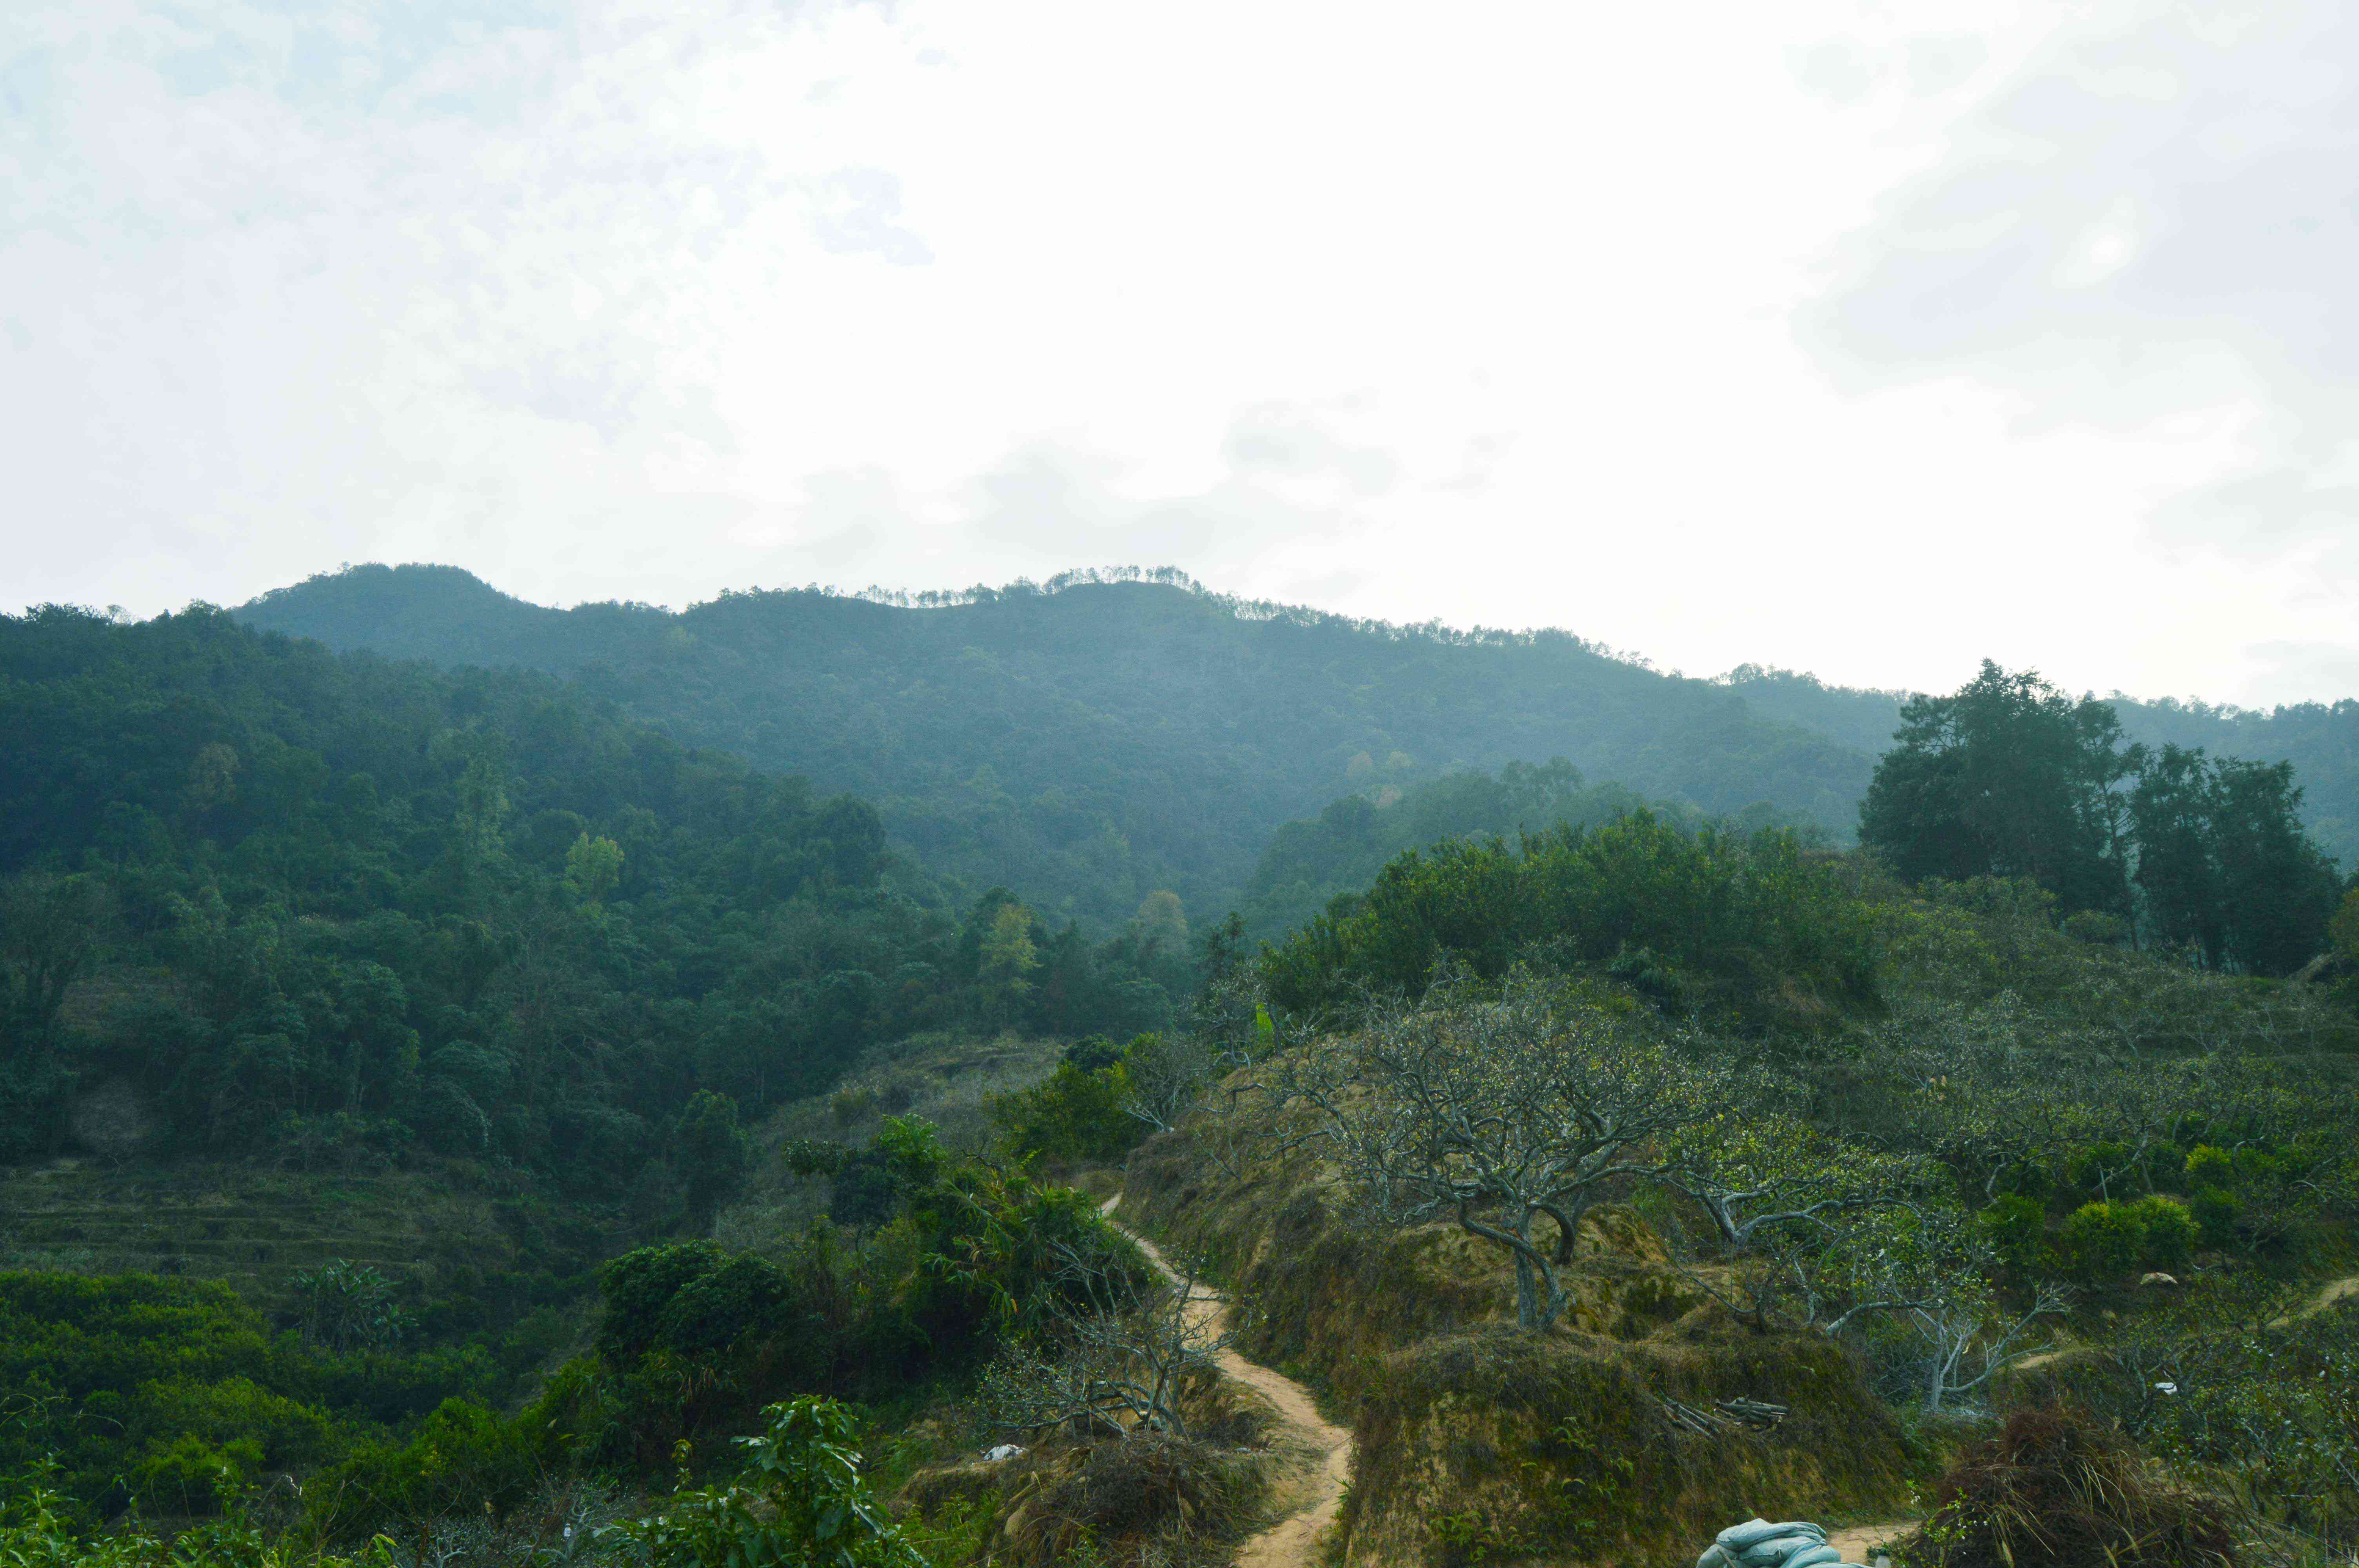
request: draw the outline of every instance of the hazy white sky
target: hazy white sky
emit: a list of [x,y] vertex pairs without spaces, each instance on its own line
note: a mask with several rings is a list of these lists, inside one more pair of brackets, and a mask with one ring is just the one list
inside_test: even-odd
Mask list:
[[305,0],[300,5],[76,0],[0,17],[0,452],[7,470],[0,604],[231,602],[346,560],[448,560],[543,603],[616,597],[684,605],[730,585],[956,586],[1106,563],[1174,564],[1230,590],[1401,620],[1565,627],[1696,674],[1757,660],[1861,684],[1953,687],[1984,654],[2087,687],[2261,703],[2359,692],[2359,23],[2339,0],[2070,5],[1833,0],[1663,5],[1074,3],[733,4],[733,0]]

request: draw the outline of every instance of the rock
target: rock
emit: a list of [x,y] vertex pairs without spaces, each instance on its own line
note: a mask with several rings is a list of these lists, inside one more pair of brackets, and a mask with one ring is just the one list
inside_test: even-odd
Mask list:
[[2143,1274],[2138,1282],[2140,1289],[2178,1289],[2180,1282],[2173,1276],[2166,1272],[2151,1271]]

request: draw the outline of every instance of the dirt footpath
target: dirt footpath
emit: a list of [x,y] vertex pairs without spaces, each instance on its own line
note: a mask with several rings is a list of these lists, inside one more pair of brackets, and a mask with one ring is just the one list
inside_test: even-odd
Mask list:
[[[1310,1568],[1319,1561],[1319,1544],[1335,1522],[1353,1460],[1353,1434],[1321,1418],[1307,1389],[1274,1370],[1247,1360],[1232,1349],[1223,1349],[1216,1358],[1222,1374],[1259,1392],[1278,1413],[1286,1444],[1304,1454],[1309,1461],[1290,1479],[1292,1511],[1277,1524],[1244,1542],[1237,1558],[1238,1568]],[[1198,1285],[1188,1302],[1190,1317],[1216,1336],[1227,1328],[1227,1307],[1223,1299]],[[1179,1276],[1149,1240],[1118,1225],[1166,1277],[1177,1283]],[[1118,1194],[1101,1207],[1109,1221],[1121,1198]]]

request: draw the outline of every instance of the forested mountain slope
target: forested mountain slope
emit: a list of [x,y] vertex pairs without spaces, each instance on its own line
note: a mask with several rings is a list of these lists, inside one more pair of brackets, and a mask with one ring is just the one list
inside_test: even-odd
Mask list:
[[[1318,916],[1338,896],[1357,896],[1375,883],[1385,866],[1404,851],[1437,846],[1447,840],[1537,834],[1561,826],[1597,827],[1631,813],[1647,809],[1690,832],[1706,825],[1707,817],[1694,807],[1650,800],[1618,784],[1589,784],[1570,762],[1560,757],[1542,765],[1509,762],[1495,775],[1476,770],[1449,774],[1406,788],[1348,795],[1329,804],[1317,817],[1289,822],[1279,827],[1256,865],[1241,910],[1250,937],[1279,937]],[[1742,827],[1811,826],[1809,817],[1758,804],[1722,820]]]
[[1184,957],[1132,934],[1099,949],[1046,928],[1002,890],[965,911],[943,907],[918,869],[893,859],[873,807],[676,742],[541,673],[436,670],[261,633],[201,608],[135,626],[55,608],[0,624],[0,1161],[78,1143],[109,1153],[255,1155],[300,1166],[397,1160],[414,1147],[528,1168],[570,1192],[709,1208],[700,1180],[728,1175],[738,1111],[822,1087],[867,1044],[943,1026],[1074,1033],[1157,1026],[1191,979]]
[[516,664],[578,676],[587,689],[697,745],[729,747],[756,762],[875,800],[889,829],[934,868],[976,887],[1009,881],[1052,909],[1105,926],[1128,917],[1149,891],[1172,888],[1198,917],[1221,914],[1240,898],[1272,831],[1345,794],[1506,763],[1565,756],[1587,776],[1719,814],[1763,802],[1847,834],[1873,762],[1869,753],[1760,717],[1723,686],[1663,676],[1561,633],[1475,635],[1377,625],[1306,611],[1247,607],[1174,583],[1132,580],[979,591],[959,602],[907,607],[814,591],[733,593],[679,613],[609,603],[553,611],[505,597],[456,568],[360,567],[273,593],[236,612],[249,623],[326,643],[454,664]]

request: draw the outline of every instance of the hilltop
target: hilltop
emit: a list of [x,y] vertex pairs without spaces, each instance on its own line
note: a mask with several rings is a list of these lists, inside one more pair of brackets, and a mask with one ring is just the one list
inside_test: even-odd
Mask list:
[[1390,626],[1285,607],[1243,605],[1175,581],[1119,580],[1014,587],[905,605],[816,590],[732,593],[677,613],[622,603],[549,611],[501,594],[457,568],[360,567],[274,592],[235,611],[257,628],[447,665],[514,664],[568,676],[687,744],[715,747],[870,800],[931,871],[970,885],[1018,884],[1044,908],[1105,928],[1129,916],[1150,891],[1176,890],[1192,917],[1218,916],[1238,902],[1274,829],[1350,793],[1397,789],[1455,772],[1565,756],[1586,776],[1717,814],[1761,803],[1846,834],[1873,764],[1867,752],[1760,716],[1727,687],[1660,674],[1564,633],[1474,633]]
[[[361,565],[270,592],[234,612],[256,628],[448,667],[517,665],[564,676],[686,744],[717,748],[875,803],[892,837],[970,895],[995,884],[1019,886],[1044,911],[1113,930],[1158,889],[1176,891],[1192,919],[1215,918],[1256,895],[1256,861],[1279,828],[1355,795],[1385,806],[1401,793],[1454,773],[1566,758],[1586,780],[1707,816],[1765,812],[1850,839],[1868,779],[1909,693],[1831,687],[1805,675],[1746,665],[1716,681],[1664,673],[1565,632],[1499,633],[1397,625],[1224,597],[1172,574],[1088,574],[951,594],[851,596],[821,589],[733,592],[680,611],[617,601],[552,610],[509,596],[455,567]],[[2302,705],[2267,713],[2115,697],[2127,739],[2296,764],[2321,843],[2348,861],[2359,843],[2359,704]]]

